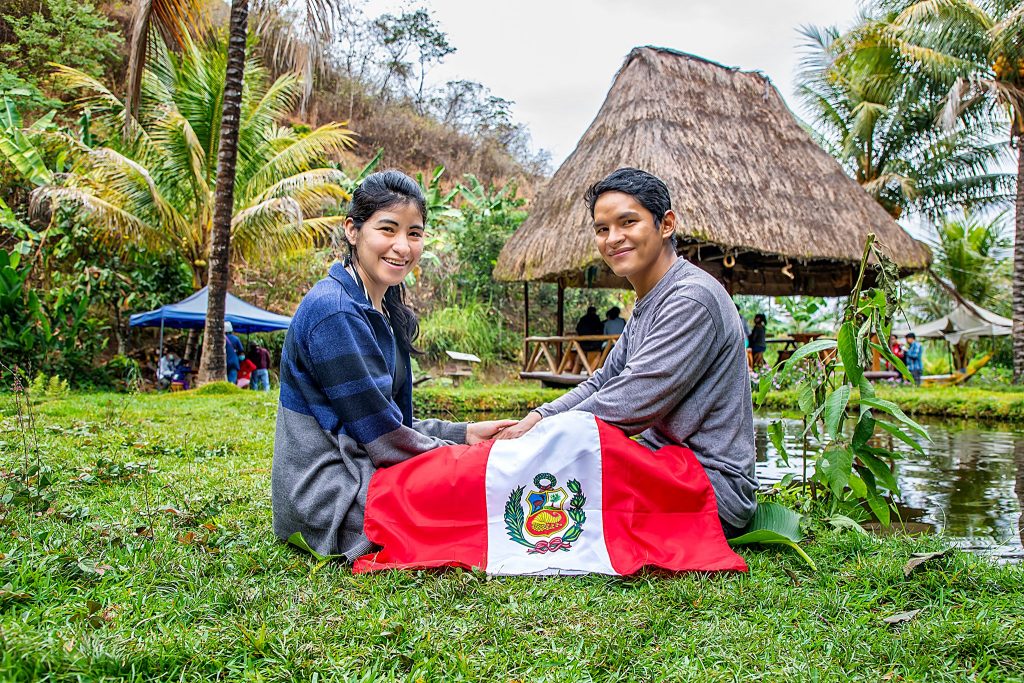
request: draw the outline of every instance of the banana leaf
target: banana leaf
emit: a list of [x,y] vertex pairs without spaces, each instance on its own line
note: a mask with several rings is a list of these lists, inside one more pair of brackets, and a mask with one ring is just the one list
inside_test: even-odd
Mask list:
[[743,534],[728,541],[732,547],[757,544],[768,545],[785,545],[791,548],[816,572],[816,565],[798,544],[802,537],[800,526],[802,515],[779,504],[768,502],[760,502],[753,518]]

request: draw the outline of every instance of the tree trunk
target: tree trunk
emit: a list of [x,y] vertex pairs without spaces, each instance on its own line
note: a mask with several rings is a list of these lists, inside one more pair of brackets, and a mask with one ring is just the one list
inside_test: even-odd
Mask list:
[[208,304],[203,348],[197,384],[224,380],[226,376],[224,333],[224,320],[227,290],[229,286],[230,235],[233,212],[233,199],[247,32],[248,0],[231,0],[228,54],[218,157],[218,165],[214,212],[208,268]]
[[1013,295],[1012,300],[1014,379],[1015,384],[1024,384],[1024,131],[1017,131],[1015,138],[1018,155],[1018,166],[1017,189],[1015,209],[1015,238],[1013,264]]

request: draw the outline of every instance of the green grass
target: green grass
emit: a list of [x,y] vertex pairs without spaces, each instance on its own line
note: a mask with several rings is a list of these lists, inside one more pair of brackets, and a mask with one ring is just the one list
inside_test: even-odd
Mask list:
[[[950,387],[932,387],[888,386],[880,384],[875,386],[878,397],[895,402],[906,412],[916,415],[941,416],[974,419],[1009,421],[1024,419],[1024,390],[1020,387],[1010,386],[998,388],[976,388],[968,386]],[[790,389],[782,391],[769,391],[765,404],[766,409],[797,410],[798,389]]]
[[[489,579],[473,571],[415,572],[353,576],[345,565],[317,561],[278,542],[271,530],[269,479],[276,396],[249,392],[207,395],[192,393],[170,396],[75,395],[36,406],[42,460],[54,468],[55,483],[43,493],[53,501],[37,513],[13,504],[0,517],[0,601],[0,681],[210,680],[607,681],[1007,680],[1024,680],[1024,570],[957,553],[932,562],[905,578],[902,569],[910,553],[942,548],[941,539],[874,538],[831,530],[816,520],[805,548],[820,570],[812,574],[795,554],[782,550],[741,549],[751,568],[750,575],[665,575],[650,571],[633,578]],[[8,397],[0,397],[2,465],[7,470],[18,467],[20,437]],[[912,609],[923,610],[911,622],[890,628],[882,618]]]

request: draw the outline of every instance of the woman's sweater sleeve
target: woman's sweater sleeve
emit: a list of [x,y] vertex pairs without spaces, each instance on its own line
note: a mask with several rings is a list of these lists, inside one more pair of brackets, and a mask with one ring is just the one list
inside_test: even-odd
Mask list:
[[[324,319],[311,330],[305,341],[312,373],[329,405],[313,407],[314,412],[329,412],[335,421],[333,432],[346,434],[364,447],[375,465],[379,467],[395,464],[418,454],[452,442],[433,435],[441,430],[419,430],[403,425],[401,411],[392,399],[392,378],[384,357],[366,320],[356,314],[339,312]],[[458,430],[449,430],[449,434],[456,435]]]

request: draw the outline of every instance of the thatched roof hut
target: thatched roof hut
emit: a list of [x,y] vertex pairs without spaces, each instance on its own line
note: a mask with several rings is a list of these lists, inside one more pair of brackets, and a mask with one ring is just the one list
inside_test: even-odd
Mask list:
[[642,47],[632,50],[617,75],[603,105],[576,148],[532,202],[528,218],[502,249],[494,274],[497,279],[559,282],[564,286],[628,286],[605,267],[594,245],[591,219],[581,198],[586,187],[618,167],[634,166],[656,174],[667,182],[682,226],[678,233],[680,253],[718,277],[732,293],[841,295],[850,292],[867,234],[873,231],[906,273],[928,266],[929,250],[913,239],[816,144],[787,107],[777,90],[762,73],[737,71],[689,54],[661,48]]

